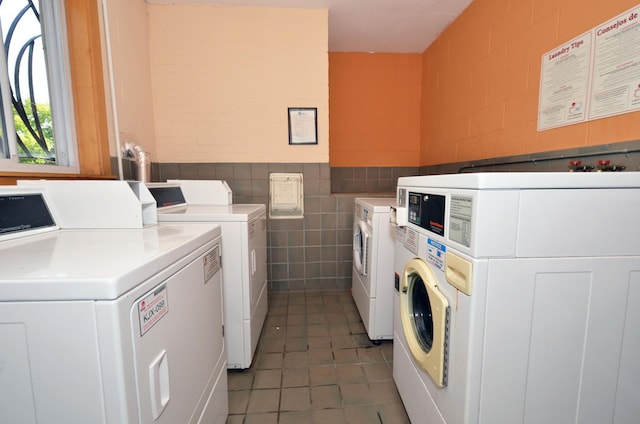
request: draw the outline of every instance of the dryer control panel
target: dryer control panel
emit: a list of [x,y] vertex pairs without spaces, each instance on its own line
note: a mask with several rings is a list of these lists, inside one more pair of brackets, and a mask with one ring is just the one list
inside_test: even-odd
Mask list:
[[444,236],[445,222],[446,197],[443,195],[413,192],[409,192],[408,199],[408,222],[412,223],[431,232],[440,236]]

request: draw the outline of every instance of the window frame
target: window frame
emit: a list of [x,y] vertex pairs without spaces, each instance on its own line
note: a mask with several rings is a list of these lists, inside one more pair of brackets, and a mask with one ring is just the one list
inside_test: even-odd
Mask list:
[[70,70],[68,77],[70,82],[74,108],[72,112],[75,122],[74,130],[77,136],[77,165],[79,173],[53,173],[50,166],[42,165],[47,169],[28,172],[0,169],[0,184],[14,184],[17,179],[35,179],[39,178],[74,179],[118,179],[112,170],[109,142],[109,132],[102,50],[102,17],[98,1],[74,0],[64,0]]
[[0,112],[5,114],[5,127],[9,154],[9,158],[0,157],[0,165],[1,169],[29,172],[80,173],[77,163],[77,141],[73,111],[73,97],[71,91],[66,23],[63,0],[39,0],[39,7],[42,31],[42,41],[46,46],[44,53],[46,62],[51,114],[55,133],[54,137],[56,156],[56,164],[41,164],[21,163],[18,154],[17,141],[13,119],[13,110],[11,104],[8,73],[12,71],[7,68],[6,58],[2,56],[2,83],[7,88],[3,90],[3,103],[6,109]]

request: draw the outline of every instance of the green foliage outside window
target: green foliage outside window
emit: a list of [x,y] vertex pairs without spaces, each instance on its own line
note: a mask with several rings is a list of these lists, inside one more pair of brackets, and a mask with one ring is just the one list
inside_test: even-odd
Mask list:
[[[49,104],[36,103],[36,109],[42,132],[46,149],[41,146],[14,109],[14,123],[17,135],[22,144],[27,148],[26,152],[18,142],[20,163],[45,164],[50,164],[55,163],[55,146],[53,136],[53,129],[50,106]],[[29,113],[28,118],[31,128],[38,128],[33,115]],[[31,111],[31,100],[26,100],[24,106],[24,110]]]

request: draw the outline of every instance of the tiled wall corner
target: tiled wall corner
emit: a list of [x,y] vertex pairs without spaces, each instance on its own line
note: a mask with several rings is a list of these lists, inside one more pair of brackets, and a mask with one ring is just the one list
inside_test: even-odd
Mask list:
[[406,176],[417,175],[420,170],[418,167],[333,167],[331,170],[331,193],[394,193],[397,182],[397,178],[401,176]]
[[[222,179],[227,181],[233,192],[234,203],[261,203],[267,205],[269,197],[269,174],[273,172],[302,172],[304,179],[304,219],[268,220],[268,267],[269,289],[273,291],[291,291],[349,289],[351,285],[354,198],[359,197],[393,197],[398,176],[487,171],[537,172],[542,171],[566,171],[569,159],[581,159],[584,164],[596,165],[599,159],[609,159],[613,165],[623,166],[629,171],[640,171],[640,140],[598,146],[542,153],[421,167],[333,167],[326,163],[199,163],[195,164],[153,163],[151,169],[152,181],[165,181],[172,178],[187,179]],[[123,160],[124,179],[133,179],[135,163]]]
[[331,167],[324,163],[222,163],[174,164],[158,164],[156,172],[152,174],[155,181],[164,181],[171,178],[186,179],[224,179],[233,191],[233,203],[260,203],[268,206],[270,173],[303,173],[304,195],[304,219],[268,219],[268,275],[270,291],[295,291],[349,289],[351,285],[353,200],[355,196],[337,196],[331,193]]

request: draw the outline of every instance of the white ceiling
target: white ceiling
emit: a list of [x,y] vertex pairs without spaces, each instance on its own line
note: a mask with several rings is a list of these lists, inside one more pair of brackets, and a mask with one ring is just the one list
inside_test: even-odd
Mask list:
[[422,53],[457,16],[470,4],[472,0],[146,0],[155,3],[206,3],[231,6],[276,7],[317,9],[321,8],[329,10],[329,28],[328,35],[330,52],[367,52]]

